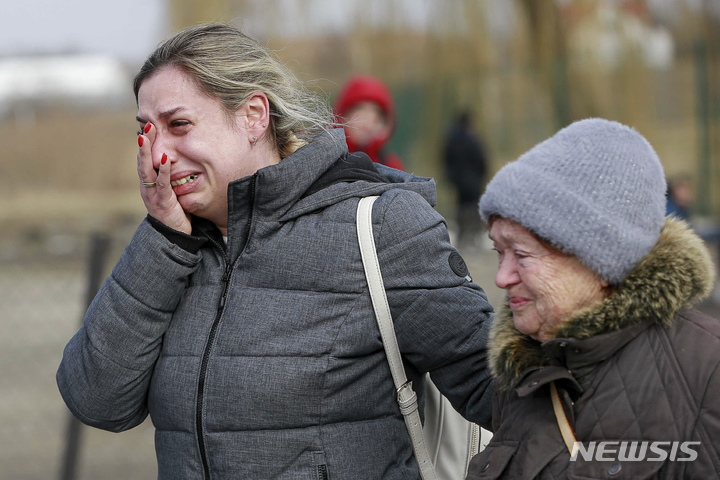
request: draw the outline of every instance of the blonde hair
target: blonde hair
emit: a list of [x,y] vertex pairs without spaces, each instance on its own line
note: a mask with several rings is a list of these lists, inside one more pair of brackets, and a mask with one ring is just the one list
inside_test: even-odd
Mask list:
[[174,66],[179,68],[193,79],[202,91],[212,97],[218,99],[230,115],[243,105],[252,92],[261,91],[267,96],[270,107],[270,120],[269,131],[281,158],[285,158],[306,143],[296,135],[315,135],[333,126],[333,116],[326,101],[308,90],[285,65],[278,60],[269,49],[233,26],[222,24],[205,24],[185,29],[160,45],[148,58],[134,79],[133,85],[136,101],[141,83],[165,66]]

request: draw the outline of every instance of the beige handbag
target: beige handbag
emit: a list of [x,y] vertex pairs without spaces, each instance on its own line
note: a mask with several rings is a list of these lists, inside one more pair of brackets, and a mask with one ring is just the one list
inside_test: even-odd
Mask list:
[[421,426],[416,395],[406,377],[394,330],[394,326],[388,304],[376,251],[372,228],[372,206],[377,196],[361,198],[357,213],[357,232],[364,268],[377,321],[397,392],[397,400],[403,414],[423,480],[458,480],[466,478],[469,461],[489,442],[490,433],[463,418],[437,389],[428,376],[426,378],[425,401],[425,426]]
[[492,435],[489,431],[482,429],[477,425],[468,421],[454,409],[447,398],[442,395],[427,374],[425,393],[425,422],[423,428],[424,435],[437,478],[443,480],[464,479],[467,475],[467,471],[470,460],[488,444]]

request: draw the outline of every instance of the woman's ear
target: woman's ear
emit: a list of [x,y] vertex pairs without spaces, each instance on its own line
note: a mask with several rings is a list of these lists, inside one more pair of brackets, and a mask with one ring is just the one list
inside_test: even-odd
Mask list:
[[255,91],[249,95],[246,101],[237,113],[237,121],[242,130],[246,132],[251,143],[256,144],[258,139],[262,139],[268,128],[270,117],[269,101],[266,95],[260,91]]

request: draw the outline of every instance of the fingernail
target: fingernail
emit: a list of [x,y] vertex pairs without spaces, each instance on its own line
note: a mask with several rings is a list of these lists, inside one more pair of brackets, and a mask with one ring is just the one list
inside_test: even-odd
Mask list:
[[161,164],[164,165],[166,163],[167,159],[167,155],[164,153],[161,159]]
[[145,126],[144,131],[146,134],[150,131],[151,127],[151,123],[148,121]]
[[138,138],[138,146],[141,147],[143,146],[144,139],[142,135],[139,135]]

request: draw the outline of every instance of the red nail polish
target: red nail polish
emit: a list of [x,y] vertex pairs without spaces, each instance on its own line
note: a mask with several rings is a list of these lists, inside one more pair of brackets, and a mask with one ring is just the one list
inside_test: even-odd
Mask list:
[[143,136],[141,135],[139,135],[138,138],[138,146],[141,147],[143,146],[144,140]]
[[167,160],[167,155],[164,153],[161,159],[161,164],[164,165],[165,165],[165,164]]
[[146,133],[146,134],[150,131],[151,127],[151,123],[149,122],[147,122],[144,129],[144,133]]

